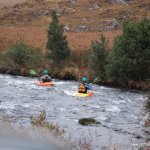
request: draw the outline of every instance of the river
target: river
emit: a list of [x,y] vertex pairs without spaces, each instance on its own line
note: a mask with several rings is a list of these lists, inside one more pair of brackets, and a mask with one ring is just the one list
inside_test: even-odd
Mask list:
[[[89,139],[94,146],[94,149],[100,149],[100,147],[104,147],[110,145],[121,145],[125,148],[138,147],[150,139],[150,136],[146,133],[149,129],[145,127],[142,119],[144,112],[143,104],[145,99],[145,95],[141,92],[129,90],[124,90],[112,88],[101,86],[93,85],[94,95],[91,97],[86,98],[82,98],[74,97],[73,95],[76,90],[79,83],[74,81],[66,81],[54,80],[57,86],[53,87],[41,87],[34,85],[38,78],[18,77],[7,75],[0,75],[0,115],[9,119],[14,125],[18,125],[29,126],[30,124],[29,115],[38,115],[44,109],[47,113],[47,117],[49,121],[57,122],[66,132],[65,135],[66,138],[70,138],[74,141],[83,138]],[[90,117],[94,118],[101,123],[96,125],[88,126],[83,126],[78,123],[79,118],[85,118]]]

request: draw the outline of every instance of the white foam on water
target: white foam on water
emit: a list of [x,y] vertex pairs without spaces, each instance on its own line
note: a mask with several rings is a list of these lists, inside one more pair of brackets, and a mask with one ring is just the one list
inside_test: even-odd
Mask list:
[[100,108],[100,106],[98,105],[92,105],[92,108]]
[[94,91],[94,94],[103,95],[101,92]]
[[74,85],[75,86],[71,86],[72,89],[78,89],[78,87]]
[[59,108],[60,111],[65,111],[67,109],[65,108]]
[[118,101],[114,101],[111,103],[119,105],[121,103]]
[[26,108],[30,108],[31,106],[31,104],[27,103],[29,104],[25,103],[27,104],[22,104],[22,106]]
[[128,102],[131,102],[131,100],[129,99],[125,100]]
[[8,75],[2,77],[5,77],[7,79],[11,79],[11,76],[6,76]]
[[79,113],[80,109],[78,108],[73,108],[74,111],[78,111]]
[[56,85],[62,85],[67,83],[68,82],[58,81],[54,83],[56,83]]
[[15,104],[10,102],[5,102],[0,104],[0,109],[14,109],[15,108]]
[[78,120],[76,119],[73,121],[78,122]]
[[72,119],[62,116],[59,118],[67,120],[71,120]]
[[112,89],[114,88],[110,88],[103,86],[98,87],[99,89],[106,90]]
[[13,84],[15,83],[11,80],[6,80],[8,81],[4,83],[8,84]]
[[20,86],[30,86],[36,82],[37,81],[31,80],[21,80],[16,78],[14,79],[15,78],[11,79],[13,78],[8,79],[10,78],[6,79],[5,85],[9,85]]
[[31,83],[30,88],[36,90],[39,88],[37,85],[33,84],[32,85]]
[[120,112],[120,109],[115,106],[108,106],[110,107],[106,108],[106,111],[115,112]]
[[71,96],[75,96],[76,91],[75,93],[75,91],[71,91],[65,90],[64,93]]
[[96,120],[103,120],[103,121],[108,119],[108,118],[104,116],[103,116],[96,117]]
[[127,102],[124,100],[122,100],[118,102],[126,104]]
[[124,104],[128,103],[124,100],[118,100],[116,101],[112,101],[113,104],[117,104],[118,105],[122,103]]

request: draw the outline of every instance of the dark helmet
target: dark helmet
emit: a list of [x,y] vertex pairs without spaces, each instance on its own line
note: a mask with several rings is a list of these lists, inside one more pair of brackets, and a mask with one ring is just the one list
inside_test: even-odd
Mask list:
[[48,70],[44,70],[43,73],[44,74],[48,75],[46,74],[48,74]]

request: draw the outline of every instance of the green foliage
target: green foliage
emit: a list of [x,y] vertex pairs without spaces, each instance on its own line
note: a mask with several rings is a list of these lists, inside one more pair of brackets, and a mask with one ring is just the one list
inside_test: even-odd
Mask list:
[[59,24],[59,23],[56,12],[54,11],[52,11],[51,16],[52,17],[52,21],[49,26],[48,32],[48,36],[47,47],[49,50],[49,58],[53,60],[55,64],[60,64],[63,60],[67,59],[70,55],[70,50],[68,46],[68,43],[66,39],[66,36],[63,35],[64,32],[63,25]]
[[35,48],[31,48],[27,46],[24,42],[20,41],[15,45],[12,48],[6,52],[6,54],[7,58],[14,62],[16,65],[20,65],[21,67],[30,68],[38,67],[40,64],[42,58],[42,54],[40,50]]
[[13,70],[15,65],[13,61],[8,58],[5,54],[6,53],[0,53],[0,72],[3,73],[8,72],[8,70]]
[[125,22],[124,25],[123,30],[123,34],[119,36],[116,38],[112,49],[112,53],[109,58],[109,63],[106,67],[107,73],[108,76],[115,79],[121,83],[122,84],[127,84],[129,80],[136,80],[134,81],[147,79],[150,75],[150,21],[147,19],[145,19],[140,22]]
[[106,58],[107,60],[107,51],[108,47],[107,46],[108,42],[104,36],[102,34],[101,37],[99,41],[96,41],[92,42],[91,46],[91,50],[89,58],[90,59],[90,63],[93,69],[96,73],[98,75],[102,77],[106,76],[105,75],[105,70],[104,66],[105,66],[107,62]]

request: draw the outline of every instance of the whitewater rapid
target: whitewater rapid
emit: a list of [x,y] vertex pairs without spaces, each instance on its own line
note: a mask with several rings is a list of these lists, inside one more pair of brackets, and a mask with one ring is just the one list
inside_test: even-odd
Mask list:
[[[89,139],[96,149],[100,149],[100,147],[107,146],[111,144],[115,145],[116,144],[129,148],[133,146],[137,147],[139,143],[143,143],[149,140],[150,136],[146,134],[148,130],[144,125],[142,121],[144,112],[143,104],[145,99],[145,95],[143,93],[135,91],[123,90],[101,86],[93,85],[94,94],[92,97],[84,98],[75,97],[73,96],[77,89],[79,82],[69,81],[52,80],[56,83],[56,87],[42,87],[34,85],[38,78],[18,77],[6,75],[0,75],[0,115],[4,117],[9,119],[13,124],[17,125],[30,126],[30,121],[29,119],[30,115],[38,115],[44,109],[47,113],[47,117],[50,122],[57,122],[65,131],[65,137],[75,141],[79,140],[80,138],[84,138]],[[93,118],[97,120],[100,124],[89,126],[82,126],[77,122],[81,118],[88,118]]]

